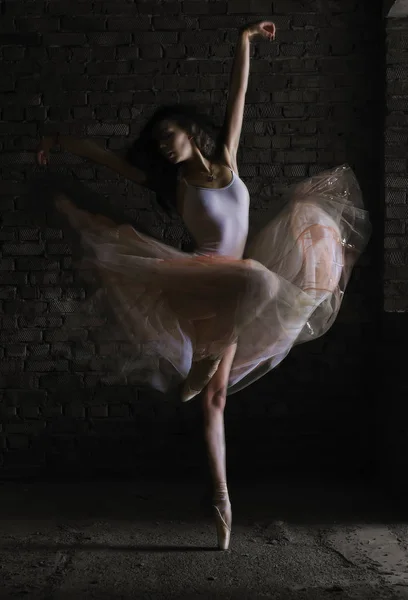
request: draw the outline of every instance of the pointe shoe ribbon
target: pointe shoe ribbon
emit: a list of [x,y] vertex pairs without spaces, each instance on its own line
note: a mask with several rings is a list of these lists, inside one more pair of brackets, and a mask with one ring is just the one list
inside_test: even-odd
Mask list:
[[228,524],[224,518],[222,513],[218,506],[212,505],[215,510],[215,516],[217,535],[218,545],[219,549],[223,550],[227,550],[229,547],[231,531],[231,525]]

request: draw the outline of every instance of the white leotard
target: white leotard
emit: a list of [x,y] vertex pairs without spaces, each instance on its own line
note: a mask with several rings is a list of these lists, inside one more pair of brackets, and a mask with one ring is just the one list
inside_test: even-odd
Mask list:
[[217,189],[194,186],[185,181],[186,187],[183,210],[183,219],[187,227],[197,244],[196,254],[214,254],[230,256],[241,259],[243,253],[248,233],[249,207],[249,193],[245,184],[231,168],[232,178],[229,184],[222,188]]

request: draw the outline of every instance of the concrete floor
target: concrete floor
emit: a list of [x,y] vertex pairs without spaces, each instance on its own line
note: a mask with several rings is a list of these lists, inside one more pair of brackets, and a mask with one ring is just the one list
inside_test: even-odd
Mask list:
[[389,507],[382,506],[378,494],[372,490],[337,484],[291,482],[285,483],[229,482],[234,520],[230,551],[217,552],[215,531],[210,514],[203,510],[203,486],[195,482],[146,481],[132,482],[111,480],[107,481],[75,482],[0,482],[0,600],[19,597],[59,600],[76,599],[194,599],[357,600],[408,599],[408,522]]

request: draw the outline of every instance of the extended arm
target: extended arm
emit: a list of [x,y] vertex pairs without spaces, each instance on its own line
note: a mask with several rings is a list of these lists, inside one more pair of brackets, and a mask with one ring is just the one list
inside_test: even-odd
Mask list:
[[223,127],[223,142],[231,157],[235,162],[238,149],[242,126],[246,92],[248,84],[250,60],[250,42],[254,36],[259,35],[272,41],[275,37],[275,23],[263,21],[252,25],[247,26],[241,30],[236,48],[230,80],[227,105],[226,110]]
[[248,31],[244,30],[240,32],[233,63],[230,79],[228,98],[224,120],[223,133],[223,142],[232,157],[235,161],[238,149],[242,126],[245,101],[249,75],[250,53],[250,39]]
[[48,136],[43,139],[37,152],[37,159],[38,163],[43,165],[47,164],[49,151],[55,144],[59,144],[62,148],[75,155],[90,159],[94,162],[108,167],[129,179],[143,185],[146,180],[146,174],[140,169],[133,166],[121,157],[113,152],[102,148],[92,140],[79,138],[71,136],[59,135],[54,137]]

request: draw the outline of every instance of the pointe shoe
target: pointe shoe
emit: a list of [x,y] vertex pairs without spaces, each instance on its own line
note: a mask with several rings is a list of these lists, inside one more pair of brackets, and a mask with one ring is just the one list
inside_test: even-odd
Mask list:
[[209,357],[197,361],[193,361],[190,371],[184,384],[181,393],[181,402],[187,402],[199,394],[209,382],[217,370],[221,361],[221,357]]
[[228,550],[230,541],[232,518],[231,505],[228,501],[228,504],[225,508],[217,505],[213,505],[215,516],[218,546],[219,550]]

